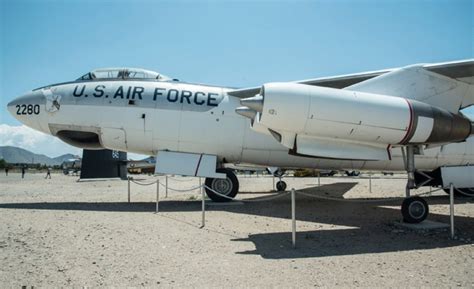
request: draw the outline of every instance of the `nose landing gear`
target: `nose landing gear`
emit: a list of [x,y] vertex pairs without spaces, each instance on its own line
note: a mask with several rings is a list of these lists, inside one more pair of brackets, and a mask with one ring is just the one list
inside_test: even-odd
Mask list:
[[278,168],[272,172],[273,176],[278,178],[279,180],[276,184],[275,186],[277,191],[281,192],[286,190],[287,186],[286,181],[285,183],[282,179],[285,173],[285,171]]
[[282,192],[280,191],[285,191],[287,187],[287,186],[286,182],[282,181],[280,177],[280,180],[276,183],[276,187],[277,191]]

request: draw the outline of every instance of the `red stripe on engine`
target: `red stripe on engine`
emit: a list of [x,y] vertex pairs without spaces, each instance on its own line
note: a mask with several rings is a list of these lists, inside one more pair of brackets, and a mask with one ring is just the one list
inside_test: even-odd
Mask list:
[[405,99],[408,105],[410,112],[410,116],[409,125],[406,133],[402,140],[398,143],[400,144],[404,144],[409,136],[413,127],[414,120],[413,109],[412,105],[408,99]]

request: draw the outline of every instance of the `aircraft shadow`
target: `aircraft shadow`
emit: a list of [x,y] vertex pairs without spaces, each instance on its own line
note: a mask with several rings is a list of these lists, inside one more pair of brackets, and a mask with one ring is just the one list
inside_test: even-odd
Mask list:
[[[22,209],[45,210],[61,210],[84,211],[93,211],[116,212],[154,212],[156,208],[155,202],[133,202],[129,203],[125,202],[103,202],[99,203],[93,202],[56,202],[52,203],[48,202],[39,202],[37,203],[6,203],[0,204],[0,208],[11,209]],[[172,201],[173,204],[169,204],[170,206],[163,207],[169,202],[165,201],[160,201],[160,211],[179,211],[183,212],[192,211],[199,211],[201,208],[201,203],[197,201]],[[179,208],[172,209],[173,206],[178,206]]]
[[[309,196],[297,195],[296,200],[296,218],[298,222],[322,223],[327,224],[354,227],[346,229],[324,229],[313,231],[297,233],[297,250],[291,249],[291,229],[288,224],[288,232],[253,234],[246,238],[233,241],[249,241],[255,244],[255,250],[242,252],[238,254],[257,254],[269,259],[316,257],[402,251],[448,247],[463,245],[461,242],[449,240],[445,231],[446,237],[432,237],[432,233],[416,233],[406,230],[401,233],[394,233],[395,227],[393,222],[401,219],[399,208],[401,201],[381,201],[376,203],[337,201],[317,199]],[[133,212],[155,212],[155,202],[105,202],[101,203],[85,202],[61,202],[59,203],[8,203],[0,204],[0,208],[15,209],[93,211]],[[243,205],[231,206],[208,206],[206,210],[215,211],[223,211],[239,214],[252,215],[286,219],[291,219],[290,195],[276,199],[264,200],[273,195],[268,192],[265,196],[244,199],[251,201]],[[299,191],[318,196],[337,198],[341,197],[358,183],[347,182],[307,188]],[[180,201],[163,199],[160,203],[160,212],[192,212],[201,210],[201,200],[187,200]],[[459,215],[455,217],[456,227],[461,232],[471,234],[474,230],[473,218]],[[450,197],[446,196],[433,196],[424,198],[431,204],[440,204],[448,206]],[[430,212],[429,220],[449,223],[449,216]],[[473,202],[473,198],[463,198],[455,200],[457,204]]]
[[450,240],[447,236],[448,232],[440,232],[438,237],[434,237],[428,234],[418,234],[410,232],[393,233],[392,229],[380,230],[375,231],[362,228],[356,228],[354,229],[338,229],[297,232],[296,237],[296,249],[292,248],[291,239],[291,232],[286,232],[255,234],[249,235],[249,238],[235,239],[232,241],[241,242],[239,241],[251,242],[256,246],[254,250],[239,252],[236,254],[253,255],[259,255],[263,258],[269,259],[304,258],[337,256],[381,253],[418,250],[425,250],[437,248],[444,248],[465,245],[465,242]]

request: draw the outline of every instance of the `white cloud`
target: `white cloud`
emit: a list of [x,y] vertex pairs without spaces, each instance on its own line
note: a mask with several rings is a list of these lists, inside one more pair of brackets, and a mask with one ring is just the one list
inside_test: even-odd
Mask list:
[[68,153],[82,155],[82,150],[78,148],[69,145],[61,141],[57,138],[35,130],[24,125],[16,126],[12,126],[5,124],[0,124],[0,146],[16,146],[33,152],[39,154],[44,154],[50,157],[56,157]]

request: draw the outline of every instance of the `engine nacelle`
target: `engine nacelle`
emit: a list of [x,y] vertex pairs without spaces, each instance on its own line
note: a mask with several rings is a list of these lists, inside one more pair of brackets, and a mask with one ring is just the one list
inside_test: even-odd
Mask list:
[[452,114],[446,110],[423,103],[415,100],[398,97],[291,83],[270,83],[262,86],[260,94],[252,98],[242,100],[242,104],[250,107],[259,112],[254,123],[268,127],[276,138],[280,133],[280,141],[289,146],[292,138],[301,135],[311,136],[327,139],[335,139],[372,144],[384,144],[397,145],[446,143],[464,141],[471,133],[472,128],[470,120],[461,115]]

